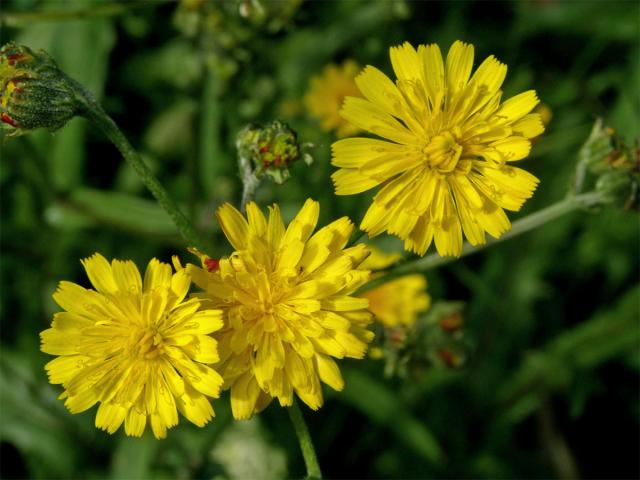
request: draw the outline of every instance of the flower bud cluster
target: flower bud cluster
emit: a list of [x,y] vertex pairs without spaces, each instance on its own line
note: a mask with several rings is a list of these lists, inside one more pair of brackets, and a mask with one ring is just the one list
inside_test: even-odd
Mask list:
[[580,150],[578,168],[578,172],[585,171],[591,175],[596,190],[602,193],[604,204],[617,205],[627,209],[638,209],[640,205],[640,150],[638,146],[630,147],[620,137],[613,128],[605,126],[601,119],[597,119],[587,140]]
[[[301,157],[301,149],[298,143],[296,132],[291,129],[287,124],[276,120],[264,126],[256,125],[249,125],[239,133],[237,140],[238,153],[252,162],[256,178],[265,174],[278,184],[282,184],[290,177],[289,166]],[[307,163],[309,162],[306,155],[302,155]]]
[[383,358],[385,362],[385,375],[390,376],[406,377],[419,375],[424,371],[431,368],[458,368],[464,364],[468,347],[468,342],[464,334],[463,304],[456,302],[438,302],[430,308],[428,312],[419,318],[413,326],[407,327],[403,325],[384,330],[384,343],[381,348],[372,348],[371,353],[374,358]]

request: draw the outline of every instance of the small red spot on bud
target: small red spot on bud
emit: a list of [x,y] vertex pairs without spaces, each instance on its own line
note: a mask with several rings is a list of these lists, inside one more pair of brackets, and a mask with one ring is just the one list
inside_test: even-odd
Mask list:
[[267,144],[259,149],[260,154],[261,153],[265,153],[269,151],[270,145]]
[[266,168],[270,166],[270,161],[266,159],[264,159],[263,162],[263,166]]
[[406,333],[404,329],[402,328],[394,328],[388,332],[388,337],[391,343],[395,345],[401,345],[405,342],[406,338]]
[[25,58],[25,55],[21,53],[17,53],[15,54],[11,54],[7,56],[8,63],[11,67],[12,66],[16,63],[15,62],[24,58]]
[[214,272],[218,270],[219,268],[219,261],[210,257],[207,257],[204,261],[204,263],[206,267],[209,272]]
[[459,313],[455,313],[451,315],[440,320],[440,327],[444,330],[450,332],[458,330],[462,325],[463,321],[462,317]]
[[18,124],[5,112],[3,112],[0,117],[0,119],[1,121],[10,125],[14,127],[14,128],[18,128]]
[[280,167],[282,162],[282,159],[280,154],[277,154],[275,157],[274,163],[276,167]]
[[442,349],[438,353],[439,357],[443,360],[446,365],[450,367],[455,367],[459,365],[459,358],[452,353],[451,351]]

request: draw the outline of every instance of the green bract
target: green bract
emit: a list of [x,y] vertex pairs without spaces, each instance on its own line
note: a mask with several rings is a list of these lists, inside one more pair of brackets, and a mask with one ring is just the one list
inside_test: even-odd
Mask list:
[[59,129],[69,120],[81,111],[81,106],[76,97],[73,87],[73,81],[62,72],[50,55],[42,50],[34,51],[26,47],[10,42],[0,49],[0,115],[2,129],[8,132],[8,136],[17,136],[38,128],[46,128],[52,131]]

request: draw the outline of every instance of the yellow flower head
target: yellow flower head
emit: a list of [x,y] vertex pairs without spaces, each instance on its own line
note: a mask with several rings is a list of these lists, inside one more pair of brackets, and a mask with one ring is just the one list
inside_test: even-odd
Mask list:
[[231,404],[234,418],[247,419],[264,408],[276,397],[282,406],[292,405],[294,391],[311,409],[318,409],[323,402],[320,380],[336,390],[342,390],[344,383],[334,358],[362,358],[374,334],[366,328],[371,320],[367,300],[349,295],[369,279],[369,271],[356,269],[369,253],[364,244],[345,248],[354,227],[346,216],[313,233],[319,217],[319,203],[308,200],[285,230],[277,204],[269,208],[269,219],[265,217],[255,203],[247,204],[247,219],[231,205],[225,204],[217,212],[217,218],[226,236],[235,250],[230,257],[215,261],[203,257],[203,267],[189,266],[194,282],[203,289],[202,298],[210,299],[213,306],[224,311],[224,328],[216,333],[221,360],[219,368],[225,381],[224,387],[231,389]]
[[221,376],[208,365],[219,360],[216,341],[208,335],[222,327],[221,311],[217,310],[201,310],[201,300],[196,298],[184,301],[192,281],[184,268],[172,275],[172,267],[153,258],[148,265],[143,281],[137,268],[131,261],[113,260],[111,264],[102,255],[96,254],[82,262],[95,291],[70,282],[62,281],[52,298],[66,311],[55,314],[51,327],[41,333],[42,351],[59,357],[46,364],[46,368],[51,384],[62,384],[65,390],[60,397],[65,399],[65,405],[73,414],[85,411],[99,402],[95,423],[98,428],[114,433],[124,421],[125,434],[140,437],[149,422],[156,438],[165,438],[167,429],[178,424],[178,410],[193,424],[203,426],[215,415],[207,397],[217,397],[223,381]]
[[339,112],[344,100],[348,96],[361,97],[354,80],[360,69],[357,63],[352,60],[347,60],[340,66],[333,64],[326,66],[321,75],[312,78],[309,90],[304,98],[304,103],[309,113],[321,122],[321,128],[326,131],[331,131],[335,130],[338,137],[353,135],[359,132],[359,128],[341,118]]
[[[427,310],[430,305],[430,296],[426,293],[427,282],[424,276],[420,274],[412,274],[395,279],[364,292],[360,296],[369,300],[369,309],[374,315],[385,327],[390,328],[400,325],[411,326],[415,323],[419,314]],[[397,254],[385,253],[371,246],[371,255],[361,264],[361,268],[367,268],[373,270],[384,269],[397,262],[402,257]]]
[[390,49],[390,57],[397,79],[395,83],[373,66],[367,66],[355,81],[365,98],[347,97],[341,116],[352,124],[385,139],[354,138],[341,140],[333,144],[333,164],[341,168],[332,175],[337,195],[357,194],[383,184],[360,225],[371,237],[386,231],[405,240],[405,249],[424,255],[433,240],[440,255],[460,255],[463,232],[472,245],[485,243],[485,231],[497,238],[511,228],[503,209],[517,211],[533,193],[539,180],[509,163],[527,157],[531,147],[530,139],[541,134],[544,129],[539,114],[530,114],[538,102],[535,91],[530,90],[502,102],[501,86],[508,68],[490,55],[471,76],[474,54],[473,46],[457,41],[451,47],[444,62],[438,45],[420,45],[417,51],[408,43]]

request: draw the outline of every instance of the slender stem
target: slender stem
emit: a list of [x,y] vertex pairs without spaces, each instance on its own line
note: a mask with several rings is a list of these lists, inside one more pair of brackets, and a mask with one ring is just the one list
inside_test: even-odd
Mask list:
[[216,186],[216,177],[220,174],[226,163],[222,159],[220,144],[220,118],[221,114],[220,81],[217,76],[208,70],[205,70],[205,75],[202,86],[200,105],[199,128],[199,175],[207,201],[215,194]]
[[312,479],[321,479],[322,476],[311,437],[301,411],[295,398],[292,405],[287,409],[295,430],[304,459],[307,471],[307,478]]
[[181,210],[129,142],[114,122],[95,99],[93,95],[76,82],[70,79],[76,90],[77,96],[84,108],[83,114],[99,128],[118,149],[127,162],[131,165],[142,181],[161,206],[169,215],[184,239],[188,242],[189,246],[194,246],[204,251],[208,251],[208,244],[201,237]]
[[592,191],[583,194],[572,196],[514,222],[510,231],[506,233],[497,239],[489,239],[485,245],[473,246],[465,242],[459,257],[443,257],[435,253],[420,259],[405,262],[392,269],[384,276],[370,282],[361,289],[361,291],[368,290],[399,276],[411,273],[422,272],[450,263],[468,255],[481,251],[491,246],[532,230],[575,210],[596,206],[602,203],[603,199],[601,192]]
[[255,174],[251,165],[251,160],[242,154],[239,154],[238,161],[243,185],[243,189],[241,203],[241,211],[245,214],[247,202],[248,203],[253,200],[255,193],[260,182],[259,178]]

